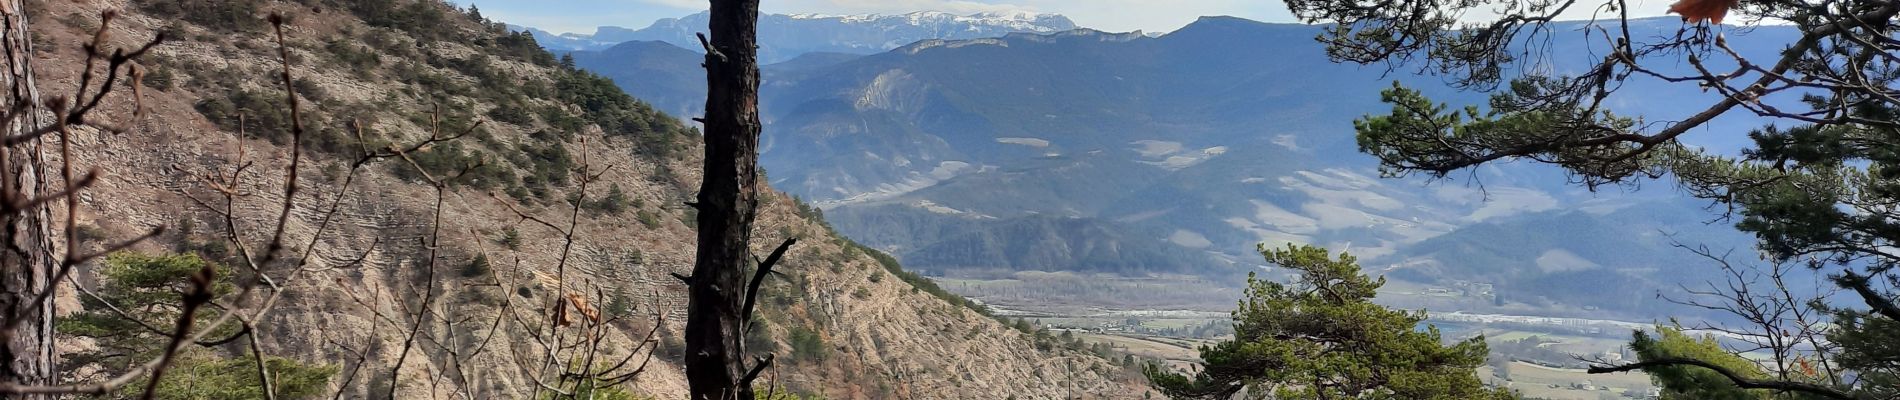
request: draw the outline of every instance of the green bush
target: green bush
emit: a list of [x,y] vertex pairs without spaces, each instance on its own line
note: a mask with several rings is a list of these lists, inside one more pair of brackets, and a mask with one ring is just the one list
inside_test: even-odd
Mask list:
[[169,68],[150,68],[145,73],[141,81],[146,87],[162,91],[168,91],[176,86],[176,78]]
[[822,362],[826,357],[827,353],[823,338],[815,331],[802,327],[790,327],[788,331],[788,341],[792,351],[791,354],[795,362]]
[[517,180],[513,169],[492,160],[484,153],[479,150],[467,150],[458,142],[451,141],[433,146],[427,149],[409,154],[409,158],[414,161],[414,166],[407,163],[391,163],[394,167],[393,171],[398,177],[417,182],[425,177],[424,173],[449,185],[466,186],[478,189],[491,189],[513,185]]
[[660,227],[660,222],[658,214],[645,210],[641,210],[636,213],[636,217],[639,222],[648,229],[656,229]]
[[438,0],[420,0],[416,1],[351,1],[347,9],[371,26],[394,29],[406,33],[417,40],[427,42],[460,39],[461,30],[451,22],[450,6]]
[[517,125],[526,126],[532,124],[535,120],[532,114],[523,107],[516,105],[501,105],[489,110],[487,115],[490,119],[501,122]]
[[264,21],[257,6],[259,2],[244,0],[144,0],[133,2],[143,11],[154,16],[170,19],[187,21],[217,31],[241,31],[261,27]]
[[[61,369],[95,368],[110,374],[119,374],[137,367],[161,353],[170,339],[168,335],[142,328],[146,326],[172,326],[180,316],[182,301],[179,294],[189,286],[189,277],[208,267],[215,274],[210,289],[215,298],[235,291],[230,277],[218,266],[194,254],[148,255],[133,253],[116,253],[107,257],[100,268],[95,297],[81,296],[82,310],[56,320],[59,334],[92,339],[95,347],[70,353],[62,360]],[[263,397],[253,358],[236,354],[225,354],[214,348],[185,345],[175,357],[169,374],[159,384],[155,393],[158,399],[253,399]],[[290,359],[267,357],[265,362],[274,375],[276,392],[284,398],[307,398],[326,388],[328,379],[338,370],[330,366],[304,364]],[[238,325],[209,326],[222,315],[216,307],[201,307],[193,316],[201,329],[212,329],[209,337],[228,337],[238,332]],[[118,314],[107,305],[137,312],[131,315]],[[145,383],[135,383],[127,387],[143,387]]]
[[348,70],[355,71],[359,77],[376,68],[381,66],[381,53],[370,48],[354,44],[347,40],[339,39],[332,39],[326,43],[325,48],[331,55],[329,59]]
[[518,250],[522,242],[522,240],[518,229],[514,227],[510,227],[503,232],[498,242],[510,250]]
[[613,184],[606,195],[596,200],[590,201],[587,205],[588,210],[610,215],[617,215],[622,213],[628,209],[630,201],[628,196],[617,184]]
[[559,94],[562,100],[579,105],[582,109],[581,118],[598,126],[608,135],[633,139],[645,154],[664,157],[683,146],[683,139],[689,136],[686,129],[677,121],[657,111],[647,104],[634,99],[615,86],[610,79],[582,70],[567,68],[556,76],[554,92]]
[[769,354],[778,351],[778,344],[774,341],[769,328],[769,323],[764,319],[754,315],[744,337],[744,346],[747,352],[754,354]]
[[478,254],[467,263],[460,271],[460,275],[465,278],[472,278],[486,276],[492,273],[492,267],[486,256]]
[[522,143],[517,148],[528,164],[529,173],[534,179],[535,184],[527,186],[530,189],[545,192],[548,185],[559,186],[568,184],[572,170],[576,168],[577,164],[572,156],[560,142],[552,142],[538,147],[532,143]]
[[213,97],[200,101],[195,107],[201,114],[222,129],[235,132],[241,130],[251,137],[264,138],[278,144],[285,144],[291,136],[290,118],[286,101],[282,92],[269,93],[265,92],[239,89],[228,93],[224,98]]
[[[254,358],[242,356],[229,358],[192,355],[178,358],[155,392],[156,399],[201,400],[244,400],[265,398],[262,383],[257,380],[257,368]],[[327,387],[328,381],[338,370],[336,366],[324,365],[313,366],[286,358],[266,356],[265,363],[271,374],[272,386],[278,398],[291,399],[311,398],[320,395]]]

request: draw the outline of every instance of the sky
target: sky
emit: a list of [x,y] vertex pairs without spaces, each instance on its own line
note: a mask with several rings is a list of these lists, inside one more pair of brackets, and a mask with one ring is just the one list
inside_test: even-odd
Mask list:
[[[765,0],[761,6],[763,12],[784,14],[805,13],[829,14],[902,13],[917,11],[940,11],[965,14],[989,11],[1027,11],[1063,14],[1084,27],[1113,32],[1140,30],[1151,32],[1168,32],[1192,22],[1200,16],[1223,15],[1269,22],[1293,22],[1291,15],[1279,0]],[[646,27],[656,19],[689,15],[707,9],[707,0],[450,0],[460,6],[477,5],[489,19],[556,32],[592,33],[597,26]],[[1632,16],[1660,16],[1670,0],[1632,0]],[[1566,19],[1588,18],[1586,11],[1568,13]]]
[[[1291,17],[1279,1],[1269,0],[770,0],[762,2],[762,12],[783,14],[804,13],[834,14],[901,13],[916,11],[942,11],[963,14],[991,11],[1028,11],[1063,14],[1082,26],[1112,32],[1139,30],[1167,32],[1181,27],[1204,15],[1228,15],[1263,21],[1290,22]],[[706,9],[707,0],[450,0],[459,5],[475,4],[490,19],[557,32],[592,33],[595,27],[604,25],[641,28],[660,18],[685,16]]]

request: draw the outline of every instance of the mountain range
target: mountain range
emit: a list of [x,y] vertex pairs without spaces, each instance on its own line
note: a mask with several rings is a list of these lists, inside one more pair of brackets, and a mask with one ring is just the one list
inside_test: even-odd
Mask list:
[[[1072,21],[1062,15],[1025,12],[993,12],[962,15],[931,11],[921,11],[894,15],[866,14],[860,15],[780,14],[760,14],[758,25],[761,63],[771,63],[789,60],[808,53],[868,54],[885,51],[921,40],[932,39],[967,39],[993,37],[1016,32],[1050,33],[1077,29]],[[660,19],[642,30],[604,25],[591,34],[570,33],[556,34],[534,28],[514,27],[533,34],[546,48],[556,51],[582,51],[601,50],[629,41],[658,41],[689,49],[699,49],[701,45],[694,33],[706,31],[710,14],[703,12],[679,18]]]
[[[1694,226],[1714,218],[1693,202],[1671,201],[1661,191],[1591,191],[1569,185],[1560,170],[1529,164],[1490,165],[1447,180],[1380,179],[1372,159],[1357,152],[1351,121],[1367,113],[1383,113],[1378,93],[1398,81],[1454,105],[1486,103],[1486,93],[1453,89],[1443,79],[1406,66],[1333,64],[1313,39],[1323,27],[1209,16],[1162,36],[1077,29],[1054,33],[1013,33],[979,39],[927,39],[873,55],[813,53],[765,67],[761,106],[767,120],[762,161],[774,186],[824,207],[828,221],[854,240],[892,252],[913,268],[948,275],[1020,270],[1110,272],[1128,275],[1245,273],[1258,265],[1255,244],[1310,243],[1350,252],[1396,277],[1431,284],[1483,282],[1526,304],[1585,304],[1599,297],[1586,292],[1550,290],[1581,270],[1601,268],[1615,278],[1590,282],[1653,293],[1712,276],[1664,269],[1637,260],[1682,260],[1685,253],[1658,241],[1656,224],[1609,224],[1582,230],[1578,207],[1624,212],[1601,215],[1670,215]],[[676,114],[695,115],[704,89],[689,79],[699,73],[696,52],[657,42],[627,42],[601,51],[575,53],[577,65],[612,78],[632,94]],[[1657,122],[1678,119],[1716,96],[1690,87],[1631,77],[1617,106]],[[1512,69],[1579,70],[1605,53],[1576,23],[1553,24],[1547,59],[1523,60]],[[1723,225],[1681,239],[1737,249],[1749,246],[1749,238]],[[1730,35],[1743,54],[1773,54],[1747,38],[1790,34],[1773,26]],[[1634,21],[1632,30],[1664,35],[1679,31],[1680,21],[1665,18]],[[1703,129],[1736,131],[1757,125],[1750,117],[1726,116]],[[1706,149],[1734,148],[1740,135],[1699,135]],[[1567,232],[1557,236],[1498,235],[1499,229]],[[1573,268],[1539,268],[1539,258],[1570,260]],[[1563,240],[1604,244],[1602,248],[1563,250]],[[1643,304],[1617,304],[1624,310],[1644,309]],[[1639,238],[1643,246],[1615,246]],[[1488,245],[1458,247],[1459,240]]]
[[[173,259],[216,279],[219,315],[244,315],[249,346],[161,346],[108,347],[158,331],[71,328],[70,322],[119,307],[91,293],[171,293],[183,276],[144,264],[125,267],[138,281],[115,279],[118,262],[101,259],[70,275],[78,290],[42,291],[60,305],[60,383],[90,384],[113,377],[159,379],[129,371],[158,356],[174,368],[146,395],[161,398],[264,398],[268,390],[233,376],[226,360],[268,359],[278,396],[413,399],[530,399],[563,390],[567,397],[685,399],[687,288],[677,278],[693,270],[695,213],[681,205],[699,186],[700,140],[682,117],[665,115],[615,89],[613,82],[565,64],[522,34],[441,1],[388,1],[312,2],[190,1],[36,2],[12,15],[31,24],[35,46],[7,64],[29,70],[49,96],[83,86],[97,71],[79,46],[112,55],[116,79],[127,50],[154,43],[137,61],[145,81],[91,86],[103,99],[92,123],[125,124],[123,132],[73,126],[59,158],[14,165],[65,165],[105,172],[68,206],[67,229],[84,229],[60,252]],[[743,340],[748,356],[777,357],[769,376],[775,398],[882,399],[907,398],[1142,398],[1147,390],[1109,359],[1055,342],[1052,335],[1014,328],[835,233],[788,195],[759,187],[755,244],[798,238],[776,278],[754,285],[760,301]],[[178,296],[165,294],[130,314],[102,319],[140,326],[177,310]],[[240,329],[200,314],[191,333],[211,339]],[[249,265],[246,248],[269,249],[264,261]],[[612,365],[615,384],[589,377]],[[537,367],[543,359],[589,367]]]

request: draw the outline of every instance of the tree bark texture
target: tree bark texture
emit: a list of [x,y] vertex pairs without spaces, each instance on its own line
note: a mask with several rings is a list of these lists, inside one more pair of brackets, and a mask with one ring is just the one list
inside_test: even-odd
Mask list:
[[703,177],[697,200],[698,244],[693,272],[688,280],[689,298],[686,332],[686,371],[693,400],[752,399],[751,389],[741,381],[746,372],[742,325],[748,319],[741,308],[746,289],[745,267],[750,258],[749,241],[758,201],[758,149],[761,127],[757,109],[759,78],[756,45],[757,0],[712,0],[710,10],[710,40],[706,40],[707,53],[704,64],[707,72],[708,92],[705,115]]

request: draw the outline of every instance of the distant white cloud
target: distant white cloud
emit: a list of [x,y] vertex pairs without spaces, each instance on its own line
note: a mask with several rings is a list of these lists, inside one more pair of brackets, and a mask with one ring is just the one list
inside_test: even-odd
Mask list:
[[1245,0],[787,0],[768,4],[764,7],[771,12],[848,14],[863,13],[896,13],[925,10],[965,13],[1000,11],[1029,11],[1064,14],[1085,27],[1114,32],[1141,30],[1153,32],[1171,31],[1187,24],[1202,16],[1228,15],[1264,21],[1287,22],[1292,19],[1279,1]]
[[[1149,32],[1168,32],[1190,23],[1202,16],[1232,16],[1267,22],[1294,22],[1293,18],[1281,1],[1271,0],[778,0],[763,2],[762,11],[770,13],[808,13],[829,14],[902,13],[917,11],[941,11],[961,14],[1007,11],[1027,11],[1064,14],[1085,27],[1114,32],[1141,30]],[[606,25],[641,28],[660,18],[677,17],[705,10],[707,0],[450,0],[460,5],[477,4],[492,18],[514,24],[532,26],[557,32],[592,32],[594,27]],[[1667,6],[1675,0],[1634,0],[1629,3],[1632,16],[1661,16]],[[1580,3],[1563,15],[1562,19],[1608,18],[1614,15]],[[1471,20],[1488,18],[1484,11],[1466,14]]]
[[705,0],[634,0],[634,2],[667,7],[686,9],[705,9],[709,3]]
[[[1272,22],[1288,22],[1292,20],[1281,2],[1269,0],[782,0],[765,2],[761,10],[770,13],[809,13],[830,14],[903,13],[917,11],[941,11],[961,14],[1008,11],[1027,11],[1064,14],[1085,27],[1116,32],[1138,30],[1153,32],[1171,31],[1192,22],[1200,16],[1227,15]],[[592,32],[594,27],[606,25],[641,28],[660,18],[677,17],[704,10],[707,5],[706,0],[450,0],[459,5],[477,4],[490,17],[504,22],[535,27],[556,32]]]
[[901,13],[924,10],[939,11],[962,14],[986,12],[1015,11],[1041,11],[1032,6],[1008,3],[961,0],[791,0],[768,3],[765,9],[785,9],[810,10],[797,12],[839,14],[882,13]]

